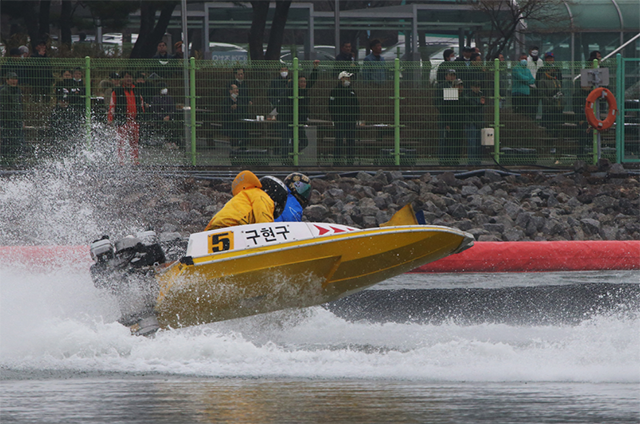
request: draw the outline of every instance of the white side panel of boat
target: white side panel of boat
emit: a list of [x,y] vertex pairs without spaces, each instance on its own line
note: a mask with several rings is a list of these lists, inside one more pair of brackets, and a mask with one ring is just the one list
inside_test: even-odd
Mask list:
[[226,252],[273,245],[286,242],[303,240],[343,233],[356,232],[361,230],[343,225],[331,224],[287,222],[289,223],[271,223],[253,224],[214,230],[206,232],[191,234],[186,255],[196,258],[210,255],[217,252]]

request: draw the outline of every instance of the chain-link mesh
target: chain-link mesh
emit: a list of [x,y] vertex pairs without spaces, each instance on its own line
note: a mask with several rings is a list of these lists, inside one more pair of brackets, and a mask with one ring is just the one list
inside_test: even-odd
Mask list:
[[[3,164],[8,164],[103,143],[114,143],[122,161],[147,164],[222,166],[320,166],[324,167],[437,166],[522,165],[570,165],[577,160],[592,161],[597,153],[594,137],[585,120],[584,105],[592,86],[582,87],[577,75],[592,64],[561,62],[542,65],[538,71],[516,62],[484,63],[448,62],[442,63],[400,62],[368,62],[354,63],[297,61],[293,63],[259,61],[243,62],[192,61],[186,69],[182,60],[3,58],[0,63],[3,84],[0,95]],[[615,131],[602,132],[601,156],[615,160]],[[616,92],[616,61],[608,61],[603,64],[609,69],[609,90]],[[601,119],[607,114],[605,101],[600,107]],[[185,92],[185,75],[194,80]]]
[[617,74],[623,79],[622,88],[624,91],[624,100],[619,100],[620,114],[622,119],[623,125],[616,128],[616,136],[622,143],[622,151],[621,158],[629,162],[640,163],[640,58],[622,58],[621,66]]
[[184,106],[189,106],[189,96],[185,95],[184,80],[185,68],[182,60],[174,59],[162,60],[156,59],[136,60],[95,59],[91,61],[92,93],[92,118],[97,128],[107,128],[115,132],[118,154],[122,161],[129,161],[153,164],[188,164],[185,153],[190,141],[185,138]]
[[[500,113],[501,122],[504,126],[501,130],[500,144],[501,164],[570,165],[577,160],[592,161],[596,152],[594,144],[594,133],[590,130],[586,120],[585,111],[586,98],[594,87],[589,84],[582,86],[579,76],[582,64],[574,64],[567,62],[557,62],[536,67],[530,63],[526,65],[515,62],[505,66],[501,73],[501,79],[507,82],[504,106]],[[602,156],[615,160],[615,131],[602,132]],[[609,62],[610,82],[607,87],[615,94],[615,63]],[[605,102],[601,108],[602,118],[608,113]],[[572,75],[578,75],[575,81]]]

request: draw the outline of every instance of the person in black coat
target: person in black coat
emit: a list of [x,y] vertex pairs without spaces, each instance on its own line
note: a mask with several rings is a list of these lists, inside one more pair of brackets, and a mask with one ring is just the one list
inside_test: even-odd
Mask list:
[[4,78],[7,74],[11,72],[16,74],[18,79],[18,84],[23,87],[27,82],[28,71],[25,67],[24,62],[22,59],[22,52],[17,48],[12,48],[9,52],[9,57],[7,57],[0,68],[0,78]]
[[223,124],[223,131],[227,136],[231,138],[231,145],[234,147],[244,147],[246,144],[247,132],[245,123],[241,120],[248,118],[248,112],[247,105],[239,100],[239,90],[236,84],[231,84],[229,88],[228,96],[223,99],[221,106],[221,113]]
[[481,142],[481,131],[484,126],[484,107],[486,103],[485,95],[482,90],[482,82],[478,79],[472,79],[469,84],[471,88],[463,91],[463,101],[465,110],[464,129],[467,140],[467,157],[469,165],[478,166],[481,164],[482,149]]
[[6,75],[6,83],[0,89],[0,162],[4,164],[11,164],[23,154],[25,146],[24,129],[23,103],[21,90],[18,86],[18,74],[9,71]]
[[150,113],[154,136],[164,138],[165,143],[169,144],[172,143],[179,147],[183,147],[182,136],[180,138],[178,116],[175,101],[168,91],[166,83],[160,82],[157,89],[157,94],[150,100],[149,113]]
[[469,46],[465,46],[462,50],[462,56],[458,57],[451,63],[452,67],[456,72],[457,79],[460,79],[466,83],[469,78],[468,74],[470,70],[471,71],[470,67],[472,66],[471,61],[471,57],[474,52],[475,54],[475,49]]
[[443,57],[444,61],[438,66],[436,77],[436,82],[439,84],[444,83],[446,79],[446,75],[450,69],[455,69],[456,65],[452,66],[449,62],[453,62],[456,58],[454,50],[450,49],[446,49],[443,53]]
[[[318,73],[319,60],[314,60],[314,68],[308,79],[304,74],[299,74],[298,79],[298,111],[299,137],[299,152],[308,147],[308,140],[304,128],[310,115],[310,89],[316,84]],[[290,160],[289,156],[293,151],[293,111],[294,107],[293,92],[293,84],[291,80],[283,92],[283,96],[278,107],[278,119],[281,123],[281,127],[282,143],[280,152],[283,159],[287,162]]]
[[437,86],[435,104],[439,112],[438,123],[440,134],[438,149],[439,161],[440,165],[450,166],[457,165],[462,151],[464,116],[464,102],[462,97],[462,93],[464,89],[463,82],[456,78],[456,72],[452,70],[447,73],[445,82]]
[[46,53],[46,41],[42,40],[35,47],[36,52],[33,53],[31,57],[36,59],[29,68],[29,83],[33,88],[32,92],[35,96],[35,100],[39,102],[43,101],[48,102],[50,91],[54,81],[52,70],[51,60]]
[[355,151],[356,126],[360,116],[360,107],[358,98],[356,93],[351,86],[351,73],[344,71],[339,74],[339,84],[333,88],[330,94],[329,105],[330,114],[333,122],[335,131],[334,158],[334,166],[340,165],[346,160],[346,165],[352,165],[354,161]]
[[287,66],[283,65],[280,69],[279,76],[275,78],[270,82],[270,86],[268,92],[268,99],[271,105],[277,112],[279,114],[281,113],[278,107],[283,100],[287,93],[287,89],[290,85],[291,81],[291,77]]
[[248,106],[253,105],[253,103],[248,84],[245,78],[245,69],[241,67],[234,69],[234,80],[229,83],[227,87],[234,83],[238,88],[239,91],[238,96],[239,101],[246,104]]
[[51,135],[56,143],[54,148],[56,153],[63,153],[68,151],[70,146],[69,141],[80,136],[80,128],[79,119],[83,118],[81,114],[83,110],[79,108],[84,105],[84,101],[77,89],[77,83],[73,80],[74,71],[65,69],[62,73],[62,80],[56,83],[55,88],[56,105],[50,116],[50,127]]

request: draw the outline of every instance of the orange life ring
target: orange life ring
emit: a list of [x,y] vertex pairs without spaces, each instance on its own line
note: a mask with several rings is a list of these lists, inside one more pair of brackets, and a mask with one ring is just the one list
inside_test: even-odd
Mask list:
[[[605,130],[611,127],[615,122],[617,115],[617,102],[612,92],[605,88],[599,87],[590,92],[587,98],[585,108],[585,112],[588,123],[594,128],[598,130]],[[595,116],[594,103],[603,96],[608,104],[609,109],[607,117],[603,122]]]

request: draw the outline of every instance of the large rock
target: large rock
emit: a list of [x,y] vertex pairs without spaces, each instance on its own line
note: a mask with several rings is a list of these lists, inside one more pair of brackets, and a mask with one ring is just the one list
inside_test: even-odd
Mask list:
[[322,222],[324,218],[329,215],[329,210],[323,205],[311,205],[304,209],[304,214],[310,222]]

